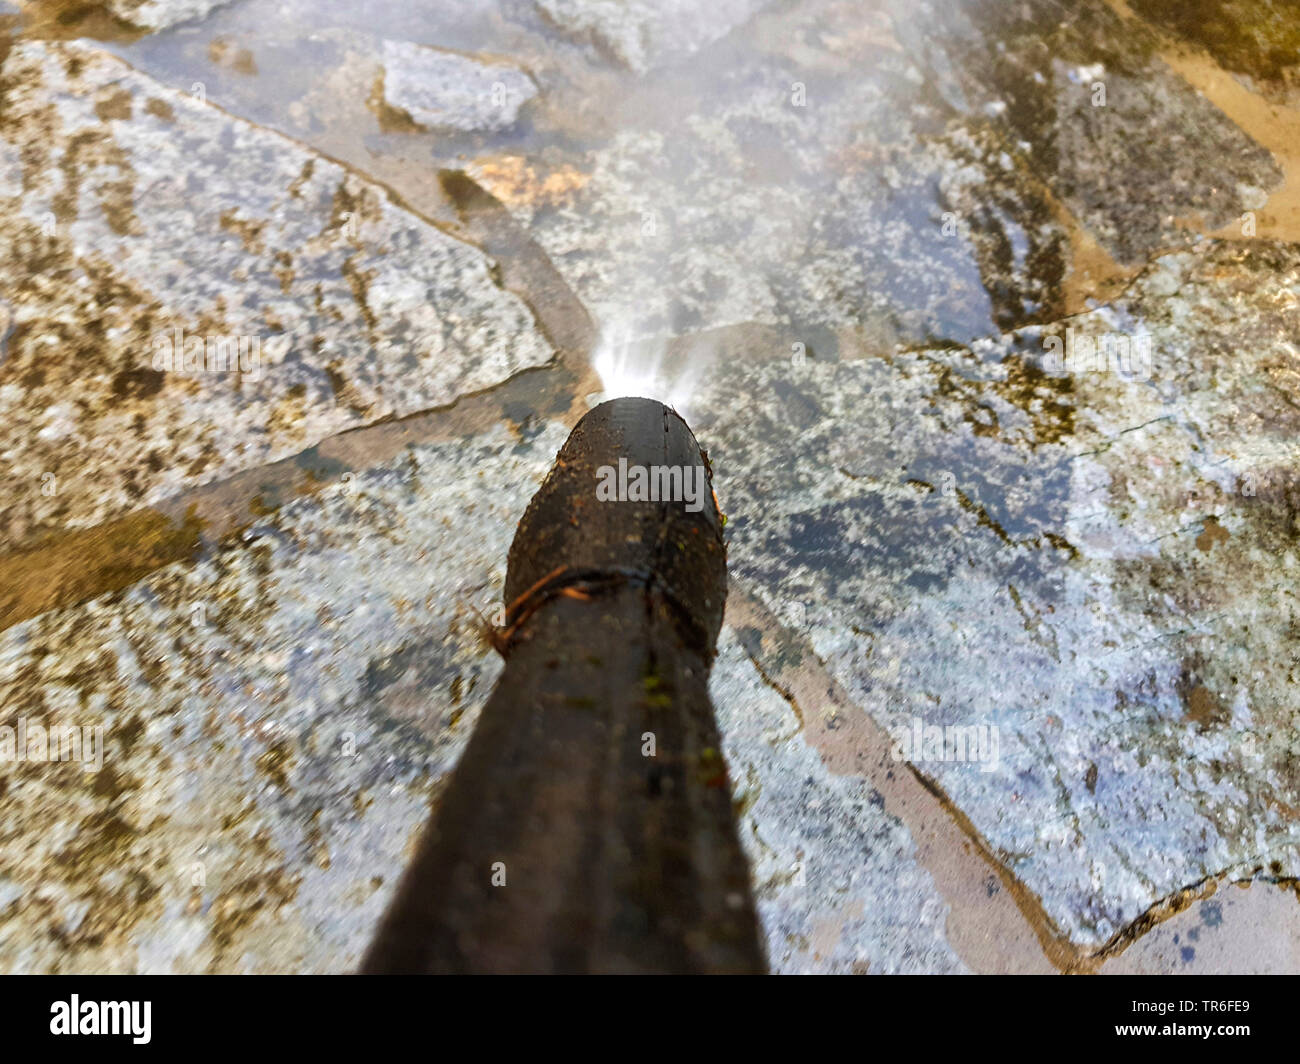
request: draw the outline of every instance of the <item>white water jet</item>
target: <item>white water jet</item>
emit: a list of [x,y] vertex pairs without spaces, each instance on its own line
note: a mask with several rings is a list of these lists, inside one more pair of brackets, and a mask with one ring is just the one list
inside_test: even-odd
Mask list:
[[679,359],[669,361],[667,354],[667,341],[663,339],[634,339],[629,328],[622,326],[604,329],[592,363],[604,387],[598,401],[633,396],[656,399],[672,408],[689,421],[688,409],[702,374],[702,362],[694,357],[687,366]]

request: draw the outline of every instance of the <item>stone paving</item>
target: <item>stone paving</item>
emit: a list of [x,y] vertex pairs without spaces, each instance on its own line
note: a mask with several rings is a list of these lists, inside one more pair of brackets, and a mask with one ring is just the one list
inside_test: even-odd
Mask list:
[[[487,5],[178,0],[72,5],[31,0],[0,13],[0,923],[0,971],[344,971],[353,968],[499,670],[481,626],[497,609],[512,529],[573,423],[598,397],[635,386],[679,405],[710,454],[727,523],[731,594],[712,690],[774,972],[1300,971],[1300,748],[1296,743],[1300,478],[1299,26],[1268,3],[1202,0],[1199,21],[1158,0],[716,3],[507,0]],[[4,728],[103,727],[95,763],[15,758]]]

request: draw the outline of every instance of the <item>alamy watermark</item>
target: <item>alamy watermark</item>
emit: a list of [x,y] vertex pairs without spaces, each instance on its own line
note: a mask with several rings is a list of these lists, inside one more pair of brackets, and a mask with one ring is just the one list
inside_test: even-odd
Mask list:
[[51,1017],[49,1028],[51,1035],[94,1035],[131,1036],[133,1044],[148,1044],[151,1039],[151,1001],[81,1001],[77,994],[72,994],[69,1001],[57,1000],[50,1005]]
[[629,465],[625,457],[620,457],[617,468],[607,465],[597,468],[596,498],[600,501],[630,501],[634,502],[663,501],[684,502],[686,512],[699,512],[703,510],[709,491],[706,469],[702,466],[653,466]]
[[1143,332],[1132,335],[1119,332],[1110,332],[1098,334],[1077,334],[1072,325],[1065,329],[1065,335],[1046,335],[1041,340],[1046,353],[1043,361],[1045,370],[1054,374],[1067,373],[1072,375],[1113,372],[1124,380],[1142,382],[1150,380],[1152,373],[1152,344],[1150,334]]
[[900,725],[889,730],[892,742],[891,757],[896,761],[906,761],[916,764],[931,762],[962,762],[979,763],[981,772],[993,772],[1000,763],[1000,736],[998,726],[984,724],[943,726],[926,723],[918,717],[913,717],[909,725]]
[[24,717],[18,719],[16,727],[5,725],[0,727],[0,762],[80,762],[84,771],[97,772],[102,767],[104,747],[104,726],[46,725],[30,722]]
[[267,340],[264,351],[261,337],[254,335],[187,335],[182,327],[175,327],[168,333],[161,333],[154,337],[152,368],[156,371],[193,376],[237,372],[254,382],[259,381],[264,363],[281,359],[289,343],[289,337],[280,334]]

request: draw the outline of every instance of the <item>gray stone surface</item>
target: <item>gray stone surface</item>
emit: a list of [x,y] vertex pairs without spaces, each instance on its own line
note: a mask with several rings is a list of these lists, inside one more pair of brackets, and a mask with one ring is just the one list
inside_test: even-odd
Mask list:
[[1293,888],[1264,881],[1218,890],[1157,927],[1102,970],[1115,975],[1202,974],[1280,975],[1294,973],[1300,966],[1300,945],[1292,929],[1297,898]]
[[889,7],[897,38],[927,71],[949,103],[960,110],[986,113],[1022,146],[1023,155],[1082,224],[1121,262],[1134,263],[1162,247],[1195,241],[1197,229],[1222,227],[1251,206],[1249,187],[1273,188],[1282,176],[1274,158],[1160,60],[1154,38],[1145,27],[1126,22],[1102,0],[1081,0],[1064,10],[1058,0],[976,0],[958,5],[891,0]]
[[[0,629],[0,718],[105,723],[105,767],[0,763],[0,970],[341,971],[353,965],[496,673],[474,611],[491,612],[514,523],[588,394],[617,387],[589,373],[584,329],[569,329],[563,364],[515,376],[554,354],[527,308],[571,303],[538,247],[601,323],[629,381],[685,402],[727,510],[733,594],[712,688],[773,968],[783,972],[1296,970],[1299,784],[1294,733],[1300,492],[1300,253],[1294,240],[1294,64],[1268,59],[1291,23],[1242,23],[1245,0],[1212,0],[1233,35],[1210,34],[1166,2],[1057,2],[609,4],[581,0],[367,7],[246,0],[215,21],[119,46],[148,76],[90,46],[20,39],[0,64],[0,449],[5,543],[85,528],[85,561],[108,590]],[[152,375],[152,339],[172,329],[257,337],[278,354],[255,376]],[[112,571],[119,515],[143,504],[182,514],[200,484],[204,512],[227,515],[189,562],[138,539],[139,573]],[[519,231],[484,208],[502,267],[443,230],[482,235],[437,177],[461,165],[507,208]],[[961,762],[888,750],[914,724],[997,728],[997,747]],[[1151,343],[1143,373],[1048,365],[1047,337]],[[478,124],[486,68],[530,71],[539,92],[508,128]],[[453,103],[466,127],[391,126],[376,103],[383,49],[395,56],[387,108]],[[55,578],[46,555],[5,554],[0,569],[34,585]],[[475,68],[437,81],[416,70],[448,49]],[[1257,212],[1262,240],[1235,231],[1242,210]]]
[[[384,189],[284,139],[138,74],[103,52],[79,45],[16,46],[3,60],[8,99],[0,128],[0,197],[6,205],[0,275],[15,311],[0,369],[0,447],[9,473],[0,492],[12,539],[44,529],[88,524],[297,451],[347,428],[436,406],[550,360],[553,352],[525,306],[493,281],[491,260],[392,201]],[[158,371],[155,344],[178,334],[190,337],[245,337],[262,352],[253,373]],[[45,472],[56,476],[57,494],[41,494]]]
[[[865,10],[838,0],[815,0],[759,16],[721,61],[725,75],[706,62],[682,68],[631,98],[617,134],[582,157],[538,159],[540,178],[573,165],[589,179],[558,205],[545,196],[517,198],[511,205],[602,322],[645,334],[678,335],[745,321],[859,328],[912,343],[939,338],[961,342],[1029,322],[1050,321],[1067,308],[1066,277],[1081,252],[1059,223],[1062,204],[1101,246],[1100,265],[1114,272],[1234,220],[1281,180],[1272,156],[1172,71],[1100,0],[1081,4],[1078,19],[1064,21],[1054,0],[1023,4],[891,4]],[[509,199],[515,182],[489,158],[470,170]],[[1093,83],[1105,83],[1105,105],[1094,107]]]
[[[90,719],[105,726],[105,758],[98,774],[74,765],[0,765],[1,879],[9,891],[0,918],[0,967],[7,971],[329,971],[354,966],[403,866],[405,848],[427,815],[427,799],[458,756],[499,668],[476,629],[476,612],[493,613],[514,522],[564,437],[552,424],[518,439],[501,429],[462,443],[418,446],[392,462],[279,511],[195,566],[170,566],[126,592],[38,618],[0,633],[0,694],[11,713],[35,723]],[[943,938],[944,903],[915,862],[908,834],[863,780],[832,775],[805,741],[789,706],[763,682],[728,629],[711,686],[738,799],[775,971],[962,971]]]
[[[497,187],[602,323],[647,335],[678,335],[748,321],[869,329],[887,338],[964,340],[1021,322],[1052,317],[1065,262],[1064,237],[1025,158],[988,132],[983,114],[960,115],[936,100],[919,67],[896,40],[887,12],[824,0],[800,5],[784,19],[768,14],[746,29],[749,48],[727,54],[724,76],[702,61],[648,87],[623,108],[621,130],[584,157],[540,162],[539,181],[569,165],[587,178],[564,202],[513,196],[490,158],[469,169],[489,187]],[[847,76],[869,68],[871,78]],[[818,29],[838,23],[843,32]]]
[[654,67],[679,61],[732,30],[765,6],[771,0],[718,0],[704,5],[690,0],[536,0],[536,7],[562,31],[578,39],[589,41],[603,53],[639,74],[644,74]]
[[512,126],[516,121],[521,107],[536,95],[537,87],[525,72],[503,63],[489,63],[455,53],[400,41],[384,41],[382,50],[385,101],[392,107],[400,110],[423,128],[465,131],[498,131]]
[[1213,244],[1158,259],[1120,302],[1069,322],[1079,335],[1150,333],[1153,351],[1150,381],[1127,381],[1114,373],[1043,374],[1044,331],[1036,328],[958,349],[835,362],[723,367],[695,403],[695,427],[708,444],[729,519],[731,572],[787,623],[804,628],[808,644],[864,712],[886,727],[996,725],[1002,740],[996,765],[943,762],[917,765],[941,785],[1072,940],[1098,949],[1160,899],[1208,876],[1264,869],[1290,877],[1300,872],[1294,817],[1300,786],[1293,766],[1296,643],[1296,492],[1300,477],[1300,422],[1295,401],[1300,259],[1291,246]]
[[405,861],[405,846],[426,817],[432,787],[457,758],[498,669],[479,634],[477,610],[490,613],[498,600],[513,526],[566,434],[551,425],[521,440],[500,427],[474,440],[414,448],[394,461],[278,512],[195,565],[166,568],[124,592],[32,620],[0,633],[0,700],[8,720],[105,726],[105,757],[99,773],[71,764],[0,763],[0,877],[10,899],[0,909],[0,971],[340,971],[355,966]]
[[[701,98],[700,111],[666,129],[628,129],[575,165],[585,178],[563,201],[513,196],[514,172],[485,159],[469,171],[509,202],[580,296],[607,327],[644,335],[681,335],[748,321],[873,330],[883,337],[971,339],[996,327],[1039,318],[1058,296],[1063,236],[1019,165],[974,126],[944,123],[919,103],[913,112],[866,86],[801,110],[788,104],[788,85],[800,75],[778,70],[752,70],[722,91]],[[542,167],[536,183],[563,179],[563,169]],[[979,187],[988,207],[975,208],[971,187]]]
[[947,906],[916,859],[911,837],[900,821],[886,813],[879,795],[860,777],[832,774],[821,755],[804,741],[803,726],[785,700],[767,686],[730,629],[724,629],[710,687],[740,813],[740,833],[749,858],[772,971],[782,973],[834,972],[844,974],[949,973],[967,970],[946,941],[944,927]]
[[198,20],[207,16],[217,9],[234,2],[234,0],[108,0],[106,6],[113,15],[140,28],[155,31],[166,29],[179,24]]

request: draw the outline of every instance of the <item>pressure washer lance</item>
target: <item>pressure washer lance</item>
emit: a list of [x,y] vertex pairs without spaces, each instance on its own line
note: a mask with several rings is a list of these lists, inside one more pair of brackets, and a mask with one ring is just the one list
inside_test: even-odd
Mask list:
[[[576,425],[518,526],[508,557],[505,626],[496,631],[506,665],[361,967],[368,973],[507,972],[755,973],[766,969],[745,858],[737,836],[729,784],[707,686],[726,597],[725,547],[708,462],[685,421],[659,401],[625,397],[596,406]],[[698,476],[702,507],[674,487]],[[647,478],[661,488],[648,497]]]

